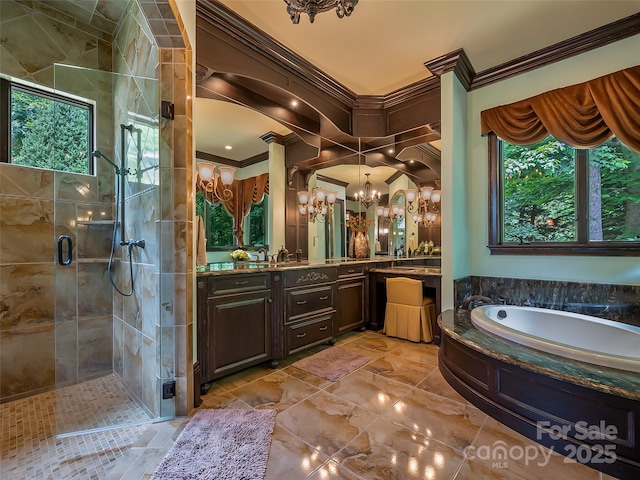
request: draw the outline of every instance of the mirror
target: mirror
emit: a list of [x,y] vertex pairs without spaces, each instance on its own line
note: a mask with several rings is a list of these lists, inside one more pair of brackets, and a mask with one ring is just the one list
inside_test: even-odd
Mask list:
[[[375,222],[367,231],[370,248],[370,256],[393,254],[393,249],[400,245],[405,237],[404,227],[400,231],[397,224],[386,236],[376,219],[375,205],[381,204],[387,205],[390,192],[401,190],[425,178],[414,174],[404,166],[416,161],[426,170],[432,169],[434,178],[439,177],[439,150],[428,143],[423,144],[437,152],[437,165],[428,163],[420,145],[405,149],[396,155],[392,150],[395,146],[393,138],[383,139],[362,139],[354,146],[352,138],[347,136],[330,138],[314,134],[322,153],[315,160],[314,174],[309,177],[307,191],[312,192],[313,188],[329,189],[337,192],[337,199],[329,223],[320,221],[309,222],[307,232],[310,259],[313,251],[314,259],[347,257],[350,232],[346,224],[348,210],[358,212]],[[219,99],[199,95],[206,87],[200,83],[195,104],[194,129],[196,133],[196,148],[199,160],[202,152],[209,155],[214,163],[217,156],[234,159],[238,162],[237,178],[245,178],[268,170],[268,151],[271,147],[269,141],[262,137],[270,131],[287,138],[288,145],[294,131],[299,138],[309,141],[304,135],[313,133],[295,125],[279,122],[247,106],[236,102],[221,100],[218,93],[210,92]],[[361,190],[367,177],[382,196],[381,201],[366,208],[354,200],[354,193]],[[284,242],[280,240],[268,246],[271,252]],[[226,143],[234,143],[232,152],[223,149]],[[299,142],[302,148],[311,148],[306,142]],[[259,125],[252,132],[247,128],[255,124]],[[269,201],[274,200],[271,194],[276,195],[276,191],[271,191]],[[263,118],[262,122],[255,121],[259,117]],[[261,154],[263,161],[257,161]],[[323,155],[330,150],[331,155]],[[385,149],[384,156],[379,152]],[[246,148],[251,142],[252,148]]]
[[389,208],[392,215],[394,214],[393,210],[396,210],[395,218],[391,218],[383,217],[382,224],[388,227],[389,237],[388,254],[396,256],[401,255],[406,251],[406,232],[405,225],[406,215],[400,215],[400,208],[405,209],[405,198],[404,191],[401,190],[394,193],[389,202]]

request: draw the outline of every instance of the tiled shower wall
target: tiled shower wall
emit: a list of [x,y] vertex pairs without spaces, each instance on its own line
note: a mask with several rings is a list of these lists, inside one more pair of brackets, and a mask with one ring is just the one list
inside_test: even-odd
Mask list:
[[[0,166],[0,403],[54,388],[56,384],[68,384],[112,371],[112,304],[104,259],[108,253],[111,231],[103,226],[97,228],[77,222],[94,216],[109,220],[112,214],[113,170],[98,166],[97,176],[78,175],[4,164]],[[3,0],[0,4],[0,29],[3,33],[0,48],[0,73],[53,88],[64,81],[64,72],[53,67],[54,62],[109,70],[111,65],[111,35],[72,17],[50,9],[44,3]],[[111,96],[95,78],[76,75],[66,90],[98,101]],[[69,235],[74,243],[74,262],[68,267],[57,267],[57,237],[61,234]],[[98,103],[96,114],[98,132],[105,132],[110,127],[112,110],[109,100]],[[60,354],[55,358],[56,348]]]
[[[193,408],[192,335],[193,331],[192,172],[192,93],[191,50],[173,0],[96,2],[96,10],[83,21],[74,2],[56,2],[58,10],[49,9],[47,2],[2,0],[0,4],[0,24],[3,40],[0,44],[0,73],[54,87],[54,62],[156,79],[160,76],[160,83],[89,71],[56,67],[56,84],[65,83],[64,89],[97,101],[97,147],[112,159],[119,159],[120,122],[143,128],[141,162],[134,158],[127,184],[127,238],[146,240],[146,249],[133,249],[135,284],[133,297],[112,296],[105,263],[111,236],[111,228],[79,223],[105,211],[101,219],[115,218],[112,206],[114,195],[113,169],[101,161],[97,162],[97,177],[57,173],[0,163],[0,402],[54,388],[55,382],[66,383],[101,374],[104,367],[117,373],[152,414],[185,415]],[[60,270],[55,278],[55,240],[60,233],[71,235],[78,247],[74,270]],[[160,383],[177,379],[177,402],[159,400]],[[158,119],[159,99],[175,103],[175,119]],[[64,300],[57,302],[65,313],[56,319],[54,281]],[[128,290],[128,271],[120,270],[118,284],[122,290]],[[64,201],[60,212],[54,213],[54,199]],[[55,366],[55,349],[63,353]]]

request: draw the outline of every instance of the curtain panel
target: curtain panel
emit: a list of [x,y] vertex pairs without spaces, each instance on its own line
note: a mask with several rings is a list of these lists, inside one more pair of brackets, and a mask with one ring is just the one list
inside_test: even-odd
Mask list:
[[207,184],[202,181],[198,174],[196,178],[196,191],[202,193],[207,201],[211,204],[222,203],[225,209],[233,219],[234,229],[233,235],[236,239],[238,246],[244,246],[243,234],[244,236],[243,223],[244,218],[249,212],[252,204],[259,204],[269,192],[269,173],[259,175],[242,180],[234,180],[229,189],[232,194],[231,199],[220,201],[219,198],[225,198],[224,192],[225,188],[218,177],[216,177],[217,182]]
[[499,137],[513,144],[528,145],[542,140],[550,135],[567,144],[577,148],[589,148],[604,143],[613,135],[636,152],[640,153],[640,66],[636,66],[591,80],[587,82],[554,90],[520,101],[486,110],[481,113],[481,130],[482,136],[492,131]]

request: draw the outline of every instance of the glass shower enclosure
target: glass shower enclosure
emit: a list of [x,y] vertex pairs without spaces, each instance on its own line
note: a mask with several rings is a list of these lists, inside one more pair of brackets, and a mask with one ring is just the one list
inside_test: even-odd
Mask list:
[[57,64],[54,69],[55,92],[72,96],[93,105],[94,143],[89,154],[93,165],[93,176],[55,171],[54,191],[55,297],[55,361],[56,433],[61,436],[157,421],[174,416],[174,398],[162,398],[163,386],[173,375],[175,347],[160,314],[161,269],[157,213],[160,209],[159,147],[160,143],[158,80]]

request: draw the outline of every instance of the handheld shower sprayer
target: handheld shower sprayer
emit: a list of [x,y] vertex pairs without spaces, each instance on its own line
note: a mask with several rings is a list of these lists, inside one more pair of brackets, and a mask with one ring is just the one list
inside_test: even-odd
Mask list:
[[92,152],[92,156],[95,158],[102,158],[107,161],[110,165],[112,165],[115,170],[116,174],[119,175],[121,174],[121,169],[110,159],[99,150],[98,151],[97,149]]

